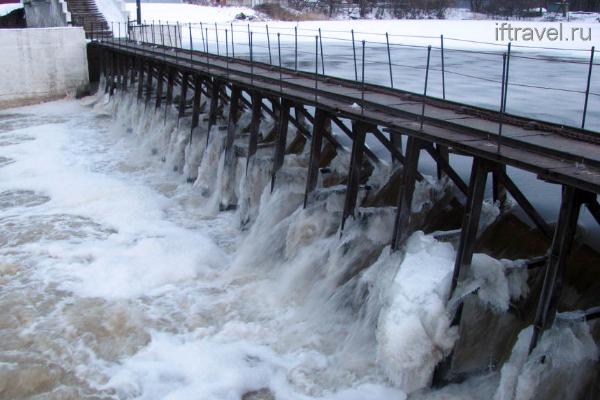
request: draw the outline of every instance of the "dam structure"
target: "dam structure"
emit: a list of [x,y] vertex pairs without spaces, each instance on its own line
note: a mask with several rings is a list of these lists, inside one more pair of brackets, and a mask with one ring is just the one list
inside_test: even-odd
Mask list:
[[[262,62],[253,61],[251,45],[248,57],[218,54],[181,47],[181,36],[186,34],[179,24],[143,28],[133,37],[94,40],[89,46],[96,67],[103,75],[103,90],[110,95],[120,92],[133,96],[147,109],[176,108],[178,120],[189,116],[185,144],[181,144],[182,157],[191,164],[181,167],[191,183],[203,177],[197,175],[202,156],[207,158],[211,140],[222,141],[221,192],[218,202],[221,210],[235,209],[243,204],[234,187],[256,167],[252,159],[270,153],[269,180],[255,183],[272,191],[276,189],[287,157],[304,154],[307,161],[304,179],[303,208],[332,192],[343,197],[343,206],[339,215],[339,235],[343,238],[345,225],[363,210],[381,206],[394,206],[394,212],[389,244],[392,252],[401,252],[412,233],[427,226],[442,230],[444,212],[449,208],[461,209],[460,233],[456,240],[456,256],[447,300],[454,299],[452,325],[460,325],[464,303],[478,288],[457,298],[456,292],[469,274],[477,241],[488,175],[491,179],[493,203],[503,206],[508,195],[535,228],[551,244],[544,253],[518,262],[519,268],[539,275],[537,287],[528,294],[535,310],[523,319],[533,327],[527,349],[533,352],[544,333],[555,321],[581,208],[585,206],[596,221],[600,223],[600,207],[596,198],[600,190],[600,136],[595,132],[467,105],[426,96],[427,82],[423,94],[324,75],[320,71],[319,37],[315,37],[315,72],[311,73]],[[562,196],[556,224],[548,223],[514,181],[508,169],[528,171],[549,185],[560,185]],[[425,153],[432,159],[438,174],[453,189],[431,205],[427,219],[414,214],[415,189],[426,181],[418,168],[420,157]],[[366,143],[368,138],[382,145],[395,168],[387,181],[375,188],[368,184],[370,174],[375,173],[382,162],[382,153],[375,154]],[[435,370],[440,381],[459,379],[462,372],[453,370],[451,353]],[[467,181],[453,167],[449,153],[470,158],[472,167]],[[591,307],[579,317],[593,319],[598,315],[597,307]],[[261,134],[261,123],[266,119],[273,121],[269,133]],[[174,45],[162,45],[158,38],[164,41],[167,32],[175,38]],[[343,152],[348,154],[343,165],[332,161]],[[345,137],[344,145],[332,131],[332,127]],[[249,115],[246,125],[240,126],[243,113]],[[201,116],[207,124],[199,129]],[[243,158],[245,166],[238,165]]]
[[[13,53],[36,73],[27,88],[20,88],[19,69],[11,68],[0,112],[0,270],[0,309],[7,315],[0,323],[0,398],[213,399],[251,400],[596,399],[600,391],[600,226],[600,119],[594,57],[550,57],[510,45],[495,51],[444,48],[453,39],[441,37],[440,46],[399,44],[385,34],[376,41],[334,38],[335,30],[279,27],[245,24],[108,21],[93,1],[68,1],[71,27],[12,31],[4,37],[22,44]],[[539,75],[570,68],[582,72],[584,88],[559,90],[558,83],[520,80],[533,68],[528,63],[544,66]],[[456,67],[470,58],[489,76],[477,78]],[[40,37],[55,45],[44,52],[29,51]],[[547,93],[559,93],[565,108],[551,108]],[[49,84],[43,78],[46,68],[59,78]]]

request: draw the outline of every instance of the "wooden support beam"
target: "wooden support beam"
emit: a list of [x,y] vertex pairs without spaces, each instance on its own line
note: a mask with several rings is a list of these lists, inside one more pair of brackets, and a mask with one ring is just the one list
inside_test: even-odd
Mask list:
[[153,65],[152,61],[148,61],[148,70],[146,86],[146,92],[145,101],[146,105],[150,102],[152,93],[152,89],[153,85],[152,86],[153,78]]
[[315,124],[314,122],[311,142],[310,157],[309,161],[303,207],[306,208],[309,197],[316,188],[318,178],[319,164],[321,157],[322,145],[322,141],[328,118],[328,113],[321,109],[317,109],[315,113]]
[[220,92],[221,82],[217,79],[213,77],[212,81],[210,101],[209,116],[207,136],[207,144],[210,136],[210,132],[212,128],[216,123],[218,111],[219,101],[218,103]]
[[103,68],[105,80],[105,93],[109,93],[110,88],[111,68],[111,55],[113,54],[106,50],[102,53],[104,53],[103,60]]
[[137,58],[133,57],[132,59],[131,57],[130,70],[130,85],[133,89],[137,75],[137,71],[136,67],[138,60]]
[[232,168],[235,160],[234,153],[234,140],[237,127],[238,115],[241,93],[241,88],[236,85],[232,85],[229,111],[227,133],[225,144],[225,168],[227,169]]
[[471,263],[478,229],[487,178],[490,167],[487,161],[479,158],[475,156],[472,166],[467,201],[465,207],[459,244],[456,257],[451,285],[450,296],[451,298],[457,286],[461,274],[464,274],[465,268],[469,267]]
[[291,104],[287,99],[282,99],[280,104],[277,137],[273,162],[273,167],[271,181],[271,192],[273,191],[277,172],[283,165],[284,160],[287,137],[290,113]]
[[143,95],[144,72],[144,59],[140,57],[138,65],[138,85],[137,90],[138,88],[137,96],[138,100],[141,100]]
[[187,96],[187,92],[189,81],[189,72],[185,71],[187,72],[183,72],[181,81],[180,92],[179,106],[178,115],[178,119],[184,116],[186,106]]
[[[393,145],[391,141],[387,139],[383,133],[379,129],[375,129],[370,132],[379,140],[379,142],[383,144],[393,157],[399,161],[400,163],[404,165],[406,161],[405,158],[397,148]],[[390,133],[390,135],[395,135],[395,133]],[[408,144],[407,147],[408,149]]]
[[128,66],[129,60],[127,56],[123,56],[121,59],[121,72],[122,70],[121,76],[122,80],[121,81],[121,87],[123,91],[127,91],[128,81]]
[[101,70],[103,75],[105,79],[105,93],[107,93],[108,87],[108,50],[104,49],[101,52]]
[[540,231],[548,238],[553,238],[553,231],[552,229],[541,216],[534,207],[507,174],[505,168],[502,168],[496,171],[496,179],[498,179],[502,185],[512,196]]
[[[439,158],[445,160],[447,165],[449,165],[449,152],[447,147],[436,144],[435,147],[435,151],[438,155]],[[443,177],[443,173],[445,172],[440,163],[438,163],[437,166],[437,176],[439,180]]]
[[501,209],[502,209],[507,199],[506,187],[502,183],[502,176],[506,174],[506,166],[498,164],[495,167],[492,172],[492,187],[493,199],[494,203],[499,203]]
[[563,186],[561,206],[551,246],[535,317],[533,325],[533,332],[529,348],[530,354],[539,341],[544,330],[550,327],[554,321],[563,283],[567,259],[571,249],[581,206],[584,197],[582,191],[573,187]]
[[163,65],[159,65],[158,69],[157,86],[157,90],[155,108],[156,109],[160,108],[162,103],[162,99],[164,82],[163,83],[164,78],[165,66]]
[[173,93],[175,77],[176,70],[172,67],[168,67],[167,87],[166,100],[166,105],[168,106],[172,105],[173,101]]
[[433,144],[428,143],[424,146],[426,150],[434,160],[436,162],[438,170],[444,172],[454,183],[457,187],[463,194],[468,195],[468,185],[464,182],[460,176],[450,165],[447,158],[443,157],[439,152],[437,148],[434,148]]
[[[391,145],[400,153],[402,153],[402,135],[398,133],[393,132],[389,132]],[[399,161],[390,151],[391,159],[392,163],[394,164],[399,162]]]
[[352,146],[350,165],[348,175],[347,184],[344,207],[341,224],[341,231],[343,231],[347,217],[351,215],[354,216],[354,211],[357,203],[358,189],[360,181],[360,171],[363,159],[363,155],[365,146],[365,142],[367,127],[363,122],[353,121],[352,124],[352,130],[354,138]]
[[418,173],[418,164],[421,151],[424,145],[423,141],[414,137],[409,137],[407,143],[407,151],[406,158],[403,163],[404,167],[401,184],[398,195],[397,202],[397,207],[393,234],[392,243],[392,251],[397,251],[411,233],[410,230],[410,217],[415,185]]
[[246,169],[246,174],[251,159],[255,154],[257,150],[258,140],[258,136],[260,127],[262,110],[262,96],[257,92],[252,92],[251,96],[252,108],[252,114],[249,132],[249,139],[247,156]]
[[191,129],[190,132],[189,145],[191,145],[193,138],[193,131],[199,124],[200,105],[201,101],[202,89],[202,78],[197,73],[194,77],[194,93],[192,113]]
[[600,224],[600,206],[596,199],[594,194],[594,198],[587,202],[586,204],[588,209],[598,224]]
[[[335,149],[341,149],[343,148],[339,143],[333,136],[331,130],[332,114],[328,114],[328,118],[326,120],[326,124],[323,130],[323,136],[329,143],[333,145]],[[311,138],[311,134],[307,132],[305,126],[299,122],[296,118],[290,116],[290,120],[298,130],[299,132],[303,133],[306,138],[309,139]],[[311,116],[309,112],[301,105],[296,104],[296,109],[300,111],[303,116],[314,126],[315,122],[315,117]]]
[[[331,115],[330,117],[333,123],[337,126],[352,140],[354,140],[354,135],[351,129],[348,128],[337,116]],[[365,145],[363,148],[364,152],[367,156],[371,160],[376,163],[379,163],[380,161],[376,155]]]
[[110,95],[111,97],[114,93],[118,77],[117,56],[114,52],[111,55],[110,77],[110,88],[109,86]]

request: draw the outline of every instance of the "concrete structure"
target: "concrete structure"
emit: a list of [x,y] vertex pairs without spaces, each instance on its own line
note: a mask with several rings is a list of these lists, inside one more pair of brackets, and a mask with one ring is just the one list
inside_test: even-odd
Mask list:
[[89,83],[86,44],[83,28],[78,27],[52,28],[8,29],[0,31],[0,65],[2,76],[0,80],[0,109],[45,100],[62,97],[68,94],[74,94],[78,87]]

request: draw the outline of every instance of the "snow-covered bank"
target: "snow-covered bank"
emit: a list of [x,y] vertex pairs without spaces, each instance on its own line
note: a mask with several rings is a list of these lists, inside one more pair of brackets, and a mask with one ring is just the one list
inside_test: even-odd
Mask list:
[[23,8],[23,5],[20,3],[15,3],[11,4],[0,4],[0,17],[8,14],[15,10]]
[[[216,22],[221,23],[234,21],[236,16],[241,13],[249,17],[257,15],[255,11],[250,8],[244,7],[217,7],[188,4],[162,3],[142,3],[141,7],[142,11],[142,20],[149,22],[153,21],[157,23],[159,21],[181,22],[179,23]],[[136,14],[136,3],[127,3],[126,6],[131,16],[135,18]]]
[[[498,50],[498,46],[505,45],[510,41],[506,32],[503,41],[501,33],[495,30],[503,23],[510,23],[513,28],[524,29],[536,29],[540,32],[545,29],[543,36],[535,36],[530,40],[520,40],[512,43],[524,48],[549,47],[567,50],[589,50],[600,38],[600,23],[594,17],[555,22],[528,20],[513,21],[486,19],[464,19],[466,14],[462,12],[449,13],[451,18],[442,20],[409,20],[387,19],[374,20],[368,19],[303,21],[289,22],[270,20],[250,9],[242,7],[215,7],[181,4],[142,3],[142,19],[148,22],[166,21],[197,24],[234,23],[241,32],[248,24],[253,31],[262,31],[266,23],[275,35],[280,28],[282,34],[289,33],[284,30],[297,26],[301,34],[307,34],[312,39],[320,27],[326,37],[338,39],[349,39],[351,30],[355,31],[357,40],[364,40],[381,42],[385,41],[385,33],[390,34],[390,42],[407,45],[432,46],[439,47],[439,37],[444,34],[447,48],[489,50]],[[556,40],[544,33],[550,29],[556,29],[568,33],[565,40]],[[235,16],[241,13],[259,17],[259,21],[236,20]],[[591,32],[591,40],[582,40],[578,30],[575,36],[571,35],[572,28],[579,28],[585,32],[584,39]],[[127,8],[131,15],[135,15],[135,4],[128,3]],[[576,51],[568,54],[575,56],[582,56]]]

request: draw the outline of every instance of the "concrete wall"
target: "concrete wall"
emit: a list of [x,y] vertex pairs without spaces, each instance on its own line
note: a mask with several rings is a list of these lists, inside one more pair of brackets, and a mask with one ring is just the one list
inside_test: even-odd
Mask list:
[[85,35],[83,29],[79,27],[66,27],[64,28],[44,28],[10,29],[0,30],[0,69],[1,73],[0,86],[0,108],[4,108],[61,97],[70,94],[75,94],[76,89],[89,82]]

